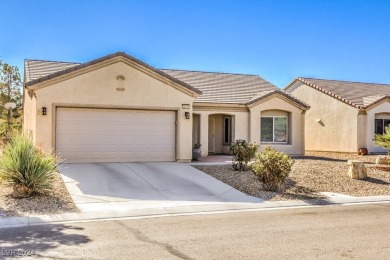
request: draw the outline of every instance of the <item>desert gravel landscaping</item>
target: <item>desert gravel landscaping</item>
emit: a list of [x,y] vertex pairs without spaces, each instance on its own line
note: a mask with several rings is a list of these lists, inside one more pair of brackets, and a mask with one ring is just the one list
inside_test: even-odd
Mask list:
[[48,214],[67,213],[74,212],[78,212],[77,208],[74,204],[64,184],[62,179],[58,173],[56,173],[56,180],[53,187],[51,194],[34,196],[29,198],[18,199],[11,197],[12,188],[5,187],[0,184],[0,217],[19,216],[27,215]]
[[[231,165],[196,165],[194,167],[235,188],[249,195],[272,201],[298,199],[302,200],[315,199],[321,199],[326,198],[319,192],[330,192],[353,196],[367,196],[390,195],[390,166],[384,166],[378,167],[375,165],[376,155],[361,156],[352,154],[313,152],[301,157],[294,157],[295,163],[283,191],[279,192],[269,192],[262,190],[262,184],[256,178],[251,171],[241,172],[237,172],[232,169]],[[347,162],[350,159],[359,160],[365,162],[368,174],[368,178],[364,180],[353,180],[348,177],[347,173],[348,169]]]

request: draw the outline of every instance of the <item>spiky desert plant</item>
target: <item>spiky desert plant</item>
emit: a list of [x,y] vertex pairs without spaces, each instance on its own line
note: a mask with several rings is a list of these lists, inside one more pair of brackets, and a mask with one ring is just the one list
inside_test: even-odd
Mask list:
[[3,154],[0,160],[0,181],[5,185],[12,187],[14,192],[13,195],[16,197],[28,197],[37,193],[43,193],[51,189],[55,178],[54,174],[58,169],[59,160],[54,155],[45,155],[39,148],[35,147],[30,139],[22,135],[18,135],[13,137],[9,143],[5,146]]

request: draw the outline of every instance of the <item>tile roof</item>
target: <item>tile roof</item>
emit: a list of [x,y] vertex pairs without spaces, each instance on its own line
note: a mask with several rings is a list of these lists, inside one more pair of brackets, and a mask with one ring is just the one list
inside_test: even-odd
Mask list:
[[390,84],[367,83],[361,82],[342,81],[338,80],[332,80],[309,78],[302,78],[300,77],[295,80],[284,89],[289,92],[290,87],[294,85],[294,83],[298,81],[312,87],[341,101],[355,107],[359,109],[363,109],[368,107],[374,104],[390,95]]
[[80,64],[81,63],[65,62],[52,61],[34,60],[26,60],[24,61],[25,71],[25,82],[29,82],[49,75],[53,73],[54,73],[74,67]]
[[369,105],[382,99],[386,96],[384,95],[379,95],[375,96],[369,96],[363,97],[363,105],[364,107],[369,106]]
[[[278,93],[284,92],[266,80],[256,75],[210,72],[193,71],[166,69],[156,69],[138,60],[131,56],[124,53],[116,53],[85,63],[61,62],[38,60],[25,60],[25,86],[30,86],[49,79],[57,77],[116,56],[121,55],[131,59],[149,68],[154,70],[154,71],[194,90],[201,95],[196,98],[195,102],[212,103],[245,104],[259,98],[259,93],[278,91]],[[305,107],[308,106],[285,92],[285,96],[292,99]]]
[[163,69],[163,71],[189,84],[202,91],[204,93],[196,99],[196,102],[228,103],[237,104],[244,104],[250,100],[256,94],[261,91],[273,90],[278,89],[277,87],[257,75],[239,74],[226,73],[193,71],[177,70],[171,70]]

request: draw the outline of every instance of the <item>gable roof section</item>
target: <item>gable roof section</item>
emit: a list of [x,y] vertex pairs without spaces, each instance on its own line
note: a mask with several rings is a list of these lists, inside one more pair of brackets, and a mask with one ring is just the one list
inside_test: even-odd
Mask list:
[[276,90],[272,90],[259,92],[246,103],[247,105],[251,105],[257,102],[273,95],[280,95],[288,99],[302,107],[304,109],[308,109],[311,107],[305,103],[297,98],[286,92],[282,90],[278,89]]
[[[25,61],[25,65],[27,69],[26,74],[29,80],[25,79],[25,87],[31,86],[54,78],[68,74],[72,72],[77,71],[82,69],[116,57],[123,57],[164,77],[188,89],[189,90],[198,94],[202,94],[202,92],[186,83],[179,80],[169,75],[164,72],[149,65],[123,52],[118,52],[88,62],[79,64],[77,63],[55,62],[51,62],[27,60]],[[58,70],[54,72],[57,68]]]
[[84,63],[62,62],[38,60],[25,60],[25,85],[26,87],[52,79],[84,68],[118,56],[122,56],[135,62],[201,95],[195,98],[195,102],[203,103],[232,104],[248,105],[274,94],[279,94],[284,96],[294,102],[305,108],[309,107],[301,101],[292,96],[264,79],[256,75],[210,72],[164,69],[157,69],[123,52],[119,52]]
[[239,104],[245,104],[254,96],[259,92],[278,89],[277,87],[264,79],[256,75],[209,72],[193,71],[179,70],[163,69],[164,72],[189,84],[202,91],[202,95],[196,98],[195,102],[206,103],[216,103]]
[[303,78],[299,77],[289,84],[285,89],[288,92],[294,90],[299,82],[307,85],[311,87],[337,99],[345,103],[358,109],[365,109],[387,98],[385,97],[390,95],[390,84],[365,83],[361,82],[342,81],[336,80],[317,79],[311,78]]

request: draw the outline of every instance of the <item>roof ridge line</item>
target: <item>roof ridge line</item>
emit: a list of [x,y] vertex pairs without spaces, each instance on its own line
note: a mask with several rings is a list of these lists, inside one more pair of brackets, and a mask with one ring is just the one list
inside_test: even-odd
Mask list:
[[33,59],[23,59],[26,61],[38,61],[47,62],[62,63],[77,64],[82,64],[78,62],[60,61],[49,60]]
[[351,83],[368,84],[384,85],[386,86],[390,85],[390,82],[389,84],[383,83],[366,82],[351,81],[345,80],[328,79],[320,78],[303,77],[298,77],[296,78],[307,79],[322,80],[326,81],[343,82]]
[[193,70],[177,69],[173,69],[159,68],[159,69],[164,71],[165,70],[179,71],[194,72],[207,73],[222,74],[239,75],[254,76],[262,78],[259,75],[255,74],[236,73],[224,72],[209,71]]

